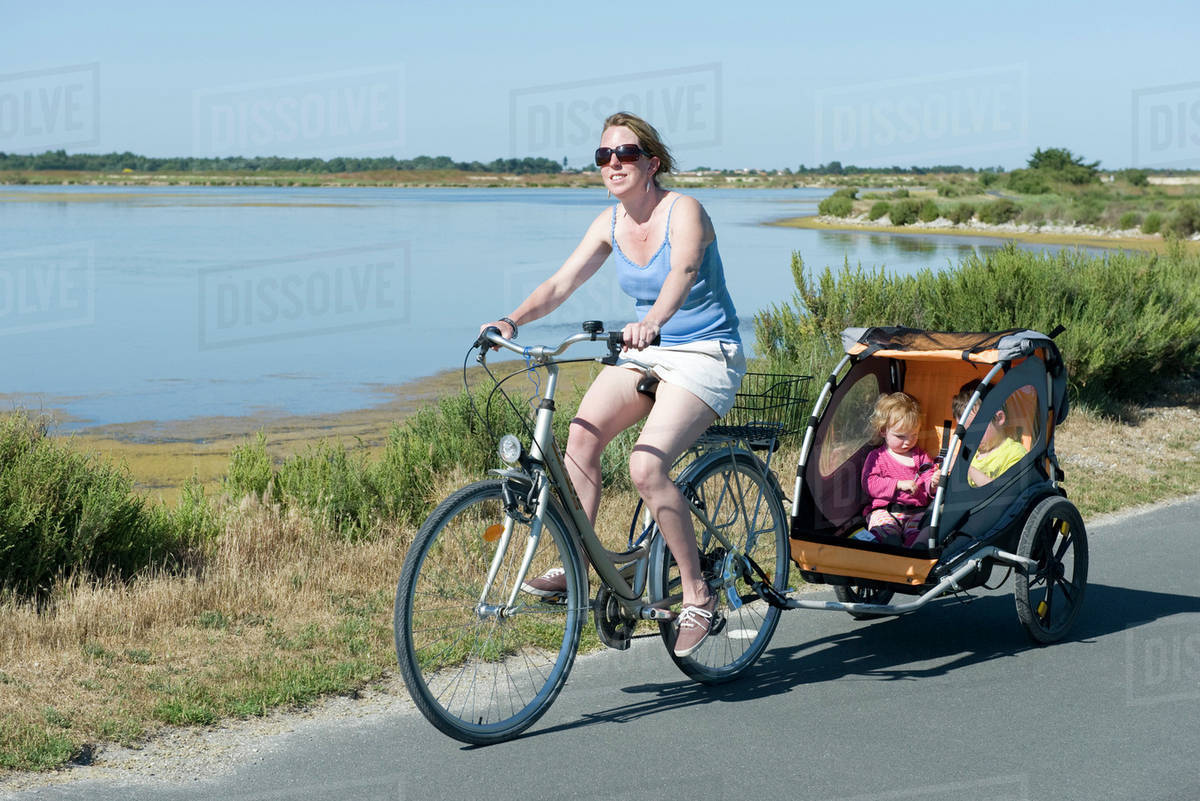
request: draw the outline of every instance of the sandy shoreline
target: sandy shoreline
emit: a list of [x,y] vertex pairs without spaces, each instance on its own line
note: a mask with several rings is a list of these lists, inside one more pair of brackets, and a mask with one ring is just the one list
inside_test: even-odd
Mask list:
[[59,411],[48,407],[43,413],[49,417],[54,435],[71,439],[78,449],[126,464],[136,483],[151,499],[160,498],[172,505],[178,498],[180,485],[195,474],[208,488],[215,489],[228,468],[230,454],[235,447],[252,439],[260,431],[266,436],[270,453],[278,460],[322,439],[341,441],[356,450],[381,448],[393,426],[398,422],[462,388],[462,368],[451,369],[380,390],[391,398],[377,405],[349,411],[311,415],[252,414],[243,416],[198,417],[175,421],[143,421],[80,427],[70,431],[55,431],[54,423],[68,418]]
[[[65,415],[49,406],[43,413],[51,419],[51,432],[72,441],[78,449],[127,465],[137,487],[149,497],[174,505],[184,482],[195,475],[209,490],[216,491],[229,466],[232,449],[253,439],[260,431],[266,436],[268,449],[277,462],[322,440],[340,441],[355,451],[371,451],[383,447],[393,426],[415,413],[464,388],[461,366],[378,390],[391,398],[371,407],[313,415],[255,414],[240,416],[200,417],[174,421],[143,421],[80,427],[70,431],[55,431],[53,422],[67,419]],[[563,368],[562,392],[569,394],[573,385],[586,380],[592,365],[573,365]],[[488,379],[472,367],[470,380],[472,388],[484,386]],[[489,362],[490,366],[503,365],[498,374],[504,376],[519,363],[514,362]]]

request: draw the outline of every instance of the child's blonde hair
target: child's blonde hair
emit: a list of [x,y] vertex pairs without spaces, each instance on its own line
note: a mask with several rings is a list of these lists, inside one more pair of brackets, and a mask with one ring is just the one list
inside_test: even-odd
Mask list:
[[882,395],[877,399],[870,423],[875,433],[874,443],[883,442],[883,432],[889,428],[902,427],[906,430],[919,428],[922,415],[920,403],[917,399],[903,392],[896,392]]

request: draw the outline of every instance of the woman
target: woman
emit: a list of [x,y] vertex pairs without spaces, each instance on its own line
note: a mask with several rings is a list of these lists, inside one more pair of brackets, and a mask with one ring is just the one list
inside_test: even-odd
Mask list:
[[[496,326],[506,338],[515,338],[518,326],[549,314],[598,270],[612,253],[621,289],[634,298],[638,320],[623,327],[624,349],[637,351],[636,360],[651,366],[659,381],[656,401],[636,391],[643,371],[625,362],[603,369],[585,395],[571,424],[565,464],[587,515],[594,522],[600,499],[601,451],[617,434],[646,417],[646,422],[630,457],[631,479],[651,511],[680,570],[684,600],[674,652],[680,657],[692,654],[708,635],[717,603],[701,575],[693,523],[686,502],[667,473],[672,464],[712,422],[731,408],[745,368],[736,312],[727,291],[712,223],[698,201],[661,187],[658,177],[672,172],[672,158],[653,126],[633,114],[619,112],[606,119],[596,158],[605,186],[619,203],[599,214],[560,269],[535,289],[512,313],[481,327]],[[560,569],[528,581],[523,589],[545,597],[564,593],[566,580]]]

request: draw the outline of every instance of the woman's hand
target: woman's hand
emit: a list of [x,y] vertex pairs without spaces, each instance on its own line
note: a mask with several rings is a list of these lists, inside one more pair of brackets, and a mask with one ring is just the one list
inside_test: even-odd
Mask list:
[[660,328],[656,323],[648,321],[630,322],[623,328],[623,342],[626,350],[634,349],[641,350],[650,345],[654,344],[660,333]]
[[[481,337],[488,328],[496,328],[505,339],[513,339],[516,335],[516,330],[514,324],[506,320],[496,320],[480,325],[479,332]],[[498,349],[496,345],[489,345],[493,350]]]

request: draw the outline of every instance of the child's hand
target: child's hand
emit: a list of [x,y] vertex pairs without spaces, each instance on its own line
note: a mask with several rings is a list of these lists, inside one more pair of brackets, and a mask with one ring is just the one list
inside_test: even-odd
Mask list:
[[935,493],[940,483],[940,472],[934,472],[929,479],[929,493]]
[[915,486],[916,482],[913,480],[901,480],[897,482],[897,490],[901,492],[912,493],[915,491]]

